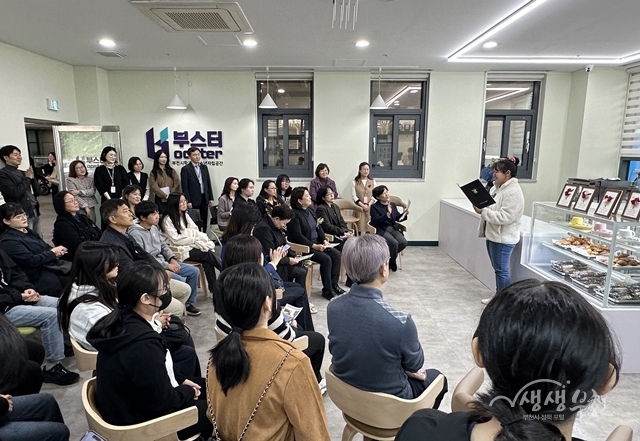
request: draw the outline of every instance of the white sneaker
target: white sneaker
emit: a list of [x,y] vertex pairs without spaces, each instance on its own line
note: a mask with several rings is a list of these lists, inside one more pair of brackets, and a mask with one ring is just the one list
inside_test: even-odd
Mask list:
[[485,305],[486,305],[492,300],[492,296],[491,298],[486,298],[481,300],[481,303]]
[[326,393],[327,389],[326,380],[323,378],[320,383],[318,383],[319,388],[321,393],[321,395],[324,395]]

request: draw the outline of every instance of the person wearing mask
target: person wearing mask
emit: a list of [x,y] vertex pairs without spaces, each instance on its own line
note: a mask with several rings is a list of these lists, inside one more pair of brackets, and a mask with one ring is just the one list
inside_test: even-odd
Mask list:
[[63,191],[55,195],[52,202],[55,210],[58,215],[54,224],[53,235],[53,240],[54,244],[63,246],[67,249],[67,253],[61,258],[73,262],[75,253],[79,245],[86,241],[99,241],[102,233],[95,223],[80,211],[80,206],[76,197],[71,192]]
[[234,208],[248,204],[255,204],[255,200],[251,199],[254,193],[254,187],[255,189],[254,181],[248,178],[242,178],[239,182],[238,189],[236,194],[236,198],[234,202]]
[[616,339],[602,315],[581,295],[564,283],[529,279],[514,283],[496,294],[483,311],[471,343],[472,354],[476,365],[485,369],[490,381],[489,386],[471,402],[471,412],[457,412],[449,414],[433,409],[425,409],[415,412],[402,426],[395,441],[445,440],[449,441],[540,440],[556,441],[577,440],[573,435],[577,415],[599,396],[604,396],[618,383],[621,365]]
[[0,170],[0,191],[6,203],[13,202],[19,204],[23,209],[27,216],[28,228],[34,231],[37,235],[41,235],[39,220],[39,209],[36,197],[40,195],[40,187],[37,181],[32,166],[25,171],[19,170],[18,167],[22,161],[21,150],[13,145],[5,145],[0,150],[0,159],[5,163],[5,167]]
[[362,232],[366,230],[366,225],[371,221],[370,207],[376,202],[372,194],[373,190],[377,185],[375,180],[369,176],[370,166],[367,162],[361,162],[359,165],[359,171],[352,183],[351,195],[354,202],[363,209],[363,214],[358,224],[358,231]]
[[197,377],[185,378],[173,371],[173,360],[164,340],[158,331],[161,325],[154,320],[154,315],[165,309],[171,301],[171,294],[168,289],[169,281],[166,273],[159,265],[143,261],[136,261],[123,267],[117,279],[118,308],[98,321],[87,335],[87,341],[98,350],[97,370],[96,408],[107,423],[120,426],[138,424],[184,409],[194,406],[198,409],[198,423],[177,432],[180,439],[185,439],[197,434],[207,438],[213,431],[206,415],[207,406],[205,380]]
[[8,203],[0,206],[0,217],[2,221],[3,232],[0,238],[0,247],[18,266],[26,275],[38,293],[46,296],[59,297],[68,281],[68,271],[64,271],[64,265],[57,261],[63,258],[69,251],[63,246],[52,247],[41,239],[33,230],[29,229],[26,215],[22,207],[15,203]]
[[282,174],[277,177],[276,182],[277,194],[281,204],[289,205],[290,196],[292,191],[292,189],[289,176],[285,174]]
[[396,223],[406,220],[410,210],[405,210],[400,214],[395,203],[390,202],[388,188],[383,185],[375,187],[372,193],[373,197],[377,199],[377,202],[371,206],[371,225],[376,228],[376,234],[383,236],[389,246],[390,256],[389,267],[393,272],[397,271],[397,255],[405,249],[408,243],[401,231],[397,227]]
[[96,223],[96,215],[95,208],[98,203],[95,194],[94,178],[89,177],[85,163],[79,160],[71,161],[69,168],[69,175],[66,181],[68,191],[78,199],[80,207],[93,222]]
[[51,185],[51,194],[53,198],[58,192],[60,183],[55,153],[51,151],[48,155],[48,162],[43,166],[43,170],[45,174],[45,178],[48,180]]
[[125,202],[129,208],[130,212],[135,216],[135,207],[141,202],[142,198],[142,192],[139,186],[133,185],[127,185],[122,192],[122,198]]
[[128,164],[129,173],[127,174],[129,182],[129,185],[133,185],[140,188],[141,196],[140,194],[142,200],[146,200],[147,191],[148,187],[148,174],[141,171],[144,169],[144,165],[142,161],[139,157],[135,156],[129,159]]
[[[320,163],[316,168],[315,173],[315,178],[310,182],[309,189],[309,193],[313,202],[317,197],[317,192],[319,188],[324,187],[328,187],[332,189],[335,198],[338,198],[338,194],[335,182],[329,176],[330,171],[328,165],[324,163]],[[315,209],[315,202],[312,207]]]
[[[108,225],[101,237],[100,242],[114,246],[118,253],[119,264],[123,267],[128,267],[136,261],[144,261],[162,268],[156,259],[139,246],[130,236],[127,231],[133,224],[133,216],[125,202],[121,199],[113,199],[102,204],[100,211],[101,217]],[[187,284],[177,280],[170,280],[170,292],[173,298],[165,312],[169,314],[180,316],[184,315],[185,307],[184,305],[191,292],[191,288]]]
[[190,163],[183,167],[180,174],[181,176],[182,190],[187,200],[187,207],[190,209],[199,209],[201,222],[200,228],[202,232],[206,232],[209,207],[214,205],[213,195],[209,173],[207,165],[201,164],[201,154],[199,148],[191,147],[186,151],[190,159]]
[[289,241],[309,247],[311,254],[310,260],[320,263],[320,268],[322,283],[322,296],[329,300],[346,292],[338,284],[340,269],[340,252],[330,247],[323,231],[320,227],[315,212],[311,207],[311,198],[308,191],[305,187],[297,187],[292,191],[291,204],[295,215],[287,227],[287,237]]
[[[496,203],[483,209],[473,207],[481,218],[478,235],[486,238],[487,249],[492,266],[495,272],[496,286],[496,292],[501,291],[511,283],[509,265],[512,252],[520,238],[520,221],[524,211],[524,197],[517,178],[517,167],[515,158],[503,158],[493,163],[494,177],[494,185],[489,192]],[[491,299],[482,299],[482,304],[487,304]]]
[[[267,328],[275,303],[275,294],[270,276],[259,263],[240,263],[222,272],[214,293],[214,306],[216,311],[229,326],[232,332],[211,350],[211,357],[208,367],[207,383],[209,396],[208,413],[214,424],[214,436],[223,439],[238,439],[242,432],[253,441],[283,440],[290,441],[330,441],[322,397],[308,357]],[[257,399],[262,393],[262,399],[256,403]]]
[[[332,355],[333,373],[343,381],[361,390],[385,393],[405,399],[418,398],[441,373],[435,369],[424,369],[424,353],[418,337],[416,326],[410,314],[395,309],[383,300],[382,286],[389,278],[389,250],[383,238],[377,235],[365,234],[347,240],[343,249],[343,262],[347,273],[354,282],[350,292],[330,302],[327,308],[327,321],[329,332],[329,349]],[[437,409],[448,390],[445,378],[443,389],[436,398],[432,408]]]
[[222,192],[218,200],[217,219],[217,223],[220,230],[224,231],[228,223],[236,196],[236,192],[238,189],[239,183],[237,178],[233,177],[228,177],[225,181]]
[[167,155],[163,150],[159,150],[155,153],[152,170],[149,177],[149,182],[150,190],[155,198],[154,202],[158,205],[159,211],[162,214],[166,213],[167,199],[170,193],[176,192],[180,192],[180,177],[177,171],[170,166]]
[[95,169],[94,176],[94,181],[96,189],[101,196],[101,202],[103,203],[108,200],[122,197],[122,190],[129,184],[129,180],[126,169],[121,165],[117,164],[117,154],[116,149],[112,146],[107,146],[101,151],[100,160],[103,164]]

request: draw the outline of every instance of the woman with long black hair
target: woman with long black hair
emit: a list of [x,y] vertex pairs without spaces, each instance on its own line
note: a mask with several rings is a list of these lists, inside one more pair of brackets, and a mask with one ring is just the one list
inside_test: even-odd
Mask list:
[[151,199],[158,205],[160,214],[165,214],[167,202],[168,197],[171,193],[180,191],[180,177],[178,172],[170,166],[168,155],[162,150],[158,150],[155,154],[152,169],[149,178],[149,182],[150,192],[154,195],[155,201]]

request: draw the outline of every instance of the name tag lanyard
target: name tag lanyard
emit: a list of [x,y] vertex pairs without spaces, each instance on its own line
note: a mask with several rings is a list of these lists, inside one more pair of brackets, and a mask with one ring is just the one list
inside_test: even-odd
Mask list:
[[113,169],[106,168],[111,179],[112,185],[110,191],[111,194],[115,194],[116,192],[116,188],[114,178],[115,166],[115,164]]

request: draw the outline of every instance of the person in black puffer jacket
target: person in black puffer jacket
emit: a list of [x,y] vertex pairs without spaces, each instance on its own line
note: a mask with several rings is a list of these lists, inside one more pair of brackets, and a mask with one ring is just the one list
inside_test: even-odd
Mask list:
[[76,250],[81,243],[87,241],[99,241],[101,236],[101,232],[97,225],[81,211],[77,199],[69,192],[63,191],[56,194],[53,198],[54,209],[58,215],[54,224],[53,241],[55,245],[61,245],[67,248],[68,253],[61,258],[73,262]]

